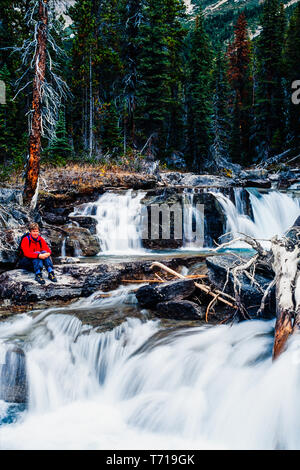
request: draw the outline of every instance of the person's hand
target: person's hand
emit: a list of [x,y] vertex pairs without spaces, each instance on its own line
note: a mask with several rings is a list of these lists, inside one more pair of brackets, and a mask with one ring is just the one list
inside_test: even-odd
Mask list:
[[42,259],[43,260],[49,257],[50,255],[50,253],[43,253],[39,254],[39,259]]

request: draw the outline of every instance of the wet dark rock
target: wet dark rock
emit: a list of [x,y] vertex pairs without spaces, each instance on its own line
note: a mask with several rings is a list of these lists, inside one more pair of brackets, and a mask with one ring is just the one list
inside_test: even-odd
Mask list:
[[204,192],[198,192],[194,197],[195,204],[202,204],[204,211],[204,246],[214,246],[214,242],[218,240],[220,236],[224,234],[226,223],[226,218],[223,210],[220,204],[214,195],[210,193]]
[[20,190],[13,189],[9,188],[0,188],[0,204],[3,204],[7,205],[12,203],[22,205],[23,201],[22,195],[22,191]]
[[182,173],[176,172],[162,172],[161,175],[161,180],[167,185],[173,185],[180,184],[180,182],[183,176]]
[[113,289],[119,285],[120,280],[120,276],[118,272],[113,270],[109,271],[106,266],[97,265],[99,266],[91,265],[78,264],[74,265],[69,265],[55,266],[55,272],[58,279],[58,283],[53,283],[49,281],[46,272],[44,276],[46,283],[43,287],[35,281],[35,277],[33,273],[22,270],[16,270],[8,271],[0,275],[0,298],[7,299],[13,304],[26,304],[42,302],[65,301],[80,297],[85,297],[90,295],[98,289],[106,291]]
[[242,182],[242,186],[247,187],[252,187],[256,188],[267,189],[271,188],[272,183],[270,182],[272,181],[261,179],[247,179]]
[[185,174],[179,183],[183,186],[201,187],[216,188],[223,188],[231,186],[234,182],[233,178],[228,178],[224,176],[209,175],[197,175],[190,173],[192,174]]
[[251,179],[257,180],[258,179],[264,179],[268,177],[268,170],[265,169],[253,168],[254,169],[244,170],[240,173],[240,177],[250,180]]
[[177,320],[203,320],[205,317],[205,309],[200,306],[194,302],[187,300],[180,300],[178,301],[173,301],[158,303],[156,306],[156,314],[161,317],[165,318],[169,318]]
[[66,243],[66,253],[72,256],[96,256],[100,251],[100,244],[98,239],[95,235],[91,234],[90,230],[86,228],[73,226],[74,227],[64,227],[65,232],[67,232]]
[[[59,213],[60,209],[58,208],[59,209],[54,209],[54,212],[47,212],[43,213],[43,218],[45,221],[47,223],[51,225],[63,225],[67,224],[68,220],[68,216],[63,214]],[[64,210],[60,212],[65,212]]]
[[46,225],[41,231],[41,235],[46,241],[52,252],[52,255],[55,257],[61,256],[61,252],[62,244],[64,240],[68,235],[68,234],[64,229],[63,227],[59,227],[48,225]]
[[66,226],[58,227],[47,225],[41,232],[41,234],[47,241],[52,251],[54,257],[61,256],[62,245],[65,240],[65,245],[66,255],[71,257],[84,256],[96,256],[100,251],[100,244],[98,239],[95,235],[91,234],[90,230],[86,228],[74,226]]
[[183,247],[182,239],[144,239],[143,242],[143,247],[147,249],[154,250],[168,250],[179,249]]
[[224,188],[231,187],[235,182],[235,178],[224,176],[219,176],[212,174],[206,174],[200,175],[192,173],[182,173],[173,171],[175,172],[165,172],[161,173],[161,180],[164,184],[185,187],[216,188]]
[[16,266],[18,259],[18,250],[19,242],[23,233],[25,232],[25,229],[21,227],[17,228],[9,229],[4,229],[0,231],[0,269],[2,270],[11,269]]
[[28,390],[26,374],[26,362],[25,355],[22,349],[15,347],[7,351],[5,355],[4,363],[0,365],[0,400],[3,400],[7,402],[18,403],[26,403],[28,396]]
[[[203,207],[204,213],[204,246],[212,246],[214,241],[218,239],[224,232],[226,223],[226,219],[222,208],[214,194],[201,189],[196,189],[193,196],[193,205],[198,204]],[[152,207],[156,205],[163,210],[163,206],[166,205],[171,209],[178,204],[183,214],[187,196],[181,188],[166,188],[162,189],[149,190],[141,202],[148,212],[148,222],[152,230],[155,229],[155,225],[159,225],[156,229],[156,233],[161,234],[163,233],[162,219],[159,224],[159,219],[153,222],[152,217]],[[183,246],[183,225],[182,227],[181,238],[174,238],[174,219],[171,218],[170,229],[170,238],[166,239],[161,236],[155,239],[151,238],[151,232],[149,229],[149,238],[143,239],[143,247],[150,249],[175,249]]]
[[[58,305],[76,298],[87,297],[97,291],[108,291],[114,289],[120,285],[122,279],[142,279],[146,276],[153,275],[153,271],[151,269],[152,261],[132,261],[134,262],[114,263],[89,263],[63,264],[54,266],[58,281],[59,282],[53,283],[49,281],[44,271],[44,278],[46,283],[43,287],[36,282],[34,274],[20,269],[11,270],[0,274],[0,302],[4,308],[8,309],[9,306],[47,306]],[[195,261],[195,258],[175,258],[161,261],[166,265],[173,269],[180,270],[180,266],[188,266]]]
[[192,295],[195,290],[194,280],[179,280],[157,285],[149,285],[141,287],[137,292],[136,296],[140,305],[144,307],[153,307],[157,304],[161,302],[166,302],[170,300],[179,300],[184,299]]
[[69,216],[69,220],[74,221],[74,222],[79,224],[79,226],[85,228],[89,230],[92,235],[96,234],[96,229],[97,223],[96,219],[90,216]]
[[[223,255],[221,256],[215,256],[207,258],[206,262],[208,269],[208,277],[210,282],[217,288],[222,290],[227,280],[227,270],[239,265],[243,263],[233,255]],[[263,295],[261,291],[256,285],[252,285],[248,277],[243,274],[238,275],[238,279],[241,285],[240,297],[250,316],[255,316],[260,306]],[[255,279],[263,291],[266,289],[273,278],[271,267],[269,271],[261,270],[259,266],[256,272]],[[274,316],[276,311],[275,292],[275,288],[273,288],[265,307],[264,317],[269,318]],[[234,296],[233,279],[232,274],[230,272],[225,290],[225,292]],[[246,262],[249,257],[243,256],[242,259]]]
[[295,221],[293,225],[293,227],[300,227],[300,215]]

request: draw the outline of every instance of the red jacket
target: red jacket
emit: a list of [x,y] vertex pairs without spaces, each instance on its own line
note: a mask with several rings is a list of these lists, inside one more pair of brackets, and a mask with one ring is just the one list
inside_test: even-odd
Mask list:
[[[21,250],[22,250],[25,257],[32,258],[37,258],[39,253],[43,251],[47,252],[51,254],[51,251],[47,244],[45,240],[40,236],[39,235],[37,239],[34,239],[29,233],[29,235],[23,238],[21,245]],[[29,239],[30,237],[30,241],[29,243]]]

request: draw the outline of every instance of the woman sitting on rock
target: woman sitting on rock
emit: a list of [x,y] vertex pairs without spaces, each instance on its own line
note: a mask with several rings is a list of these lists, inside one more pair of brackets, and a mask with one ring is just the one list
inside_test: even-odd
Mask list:
[[34,272],[36,281],[41,284],[45,284],[45,280],[43,278],[42,271],[44,265],[48,272],[48,279],[53,282],[57,282],[53,269],[53,264],[51,258],[51,250],[44,239],[40,236],[39,229],[39,225],[36,223],[31,223],[29,226],[30,233],[23,235],[20,247],[20,252],[21,258],[18,267],[25,270]]

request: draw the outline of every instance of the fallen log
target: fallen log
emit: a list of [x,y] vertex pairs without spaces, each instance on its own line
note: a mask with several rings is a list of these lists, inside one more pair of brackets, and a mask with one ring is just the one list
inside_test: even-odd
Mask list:
[[[169,282],[169,281],[158,277],[157,279],[140,279],[136,280],[132,279],[128,280],[129,279],[124,279],[120,282],[127,283],[158,283],[158,282],[162,283]],[[207,278],[207,275],[189,275],[185,276],[185,279],[198,279]],[[229,297],[234,300],[234,298],[230,296],[227,297]]]
[[[152,268],[157,267],[181,279],[186,279],[186,277],[181,274],[178,273],[170,268],[159,262],[155,262],[151,265],[150,269],[154,269]],[[207,294],[215,298],[217,293],[212,292],[210,288],[202,284],[195,282],[195,286]],[[224,294],[220,292],[216,292],[221,295],[217,298],[219,301],[231,307],[236,309],[237,307],[233,304],[222,297],[220,297]]]

